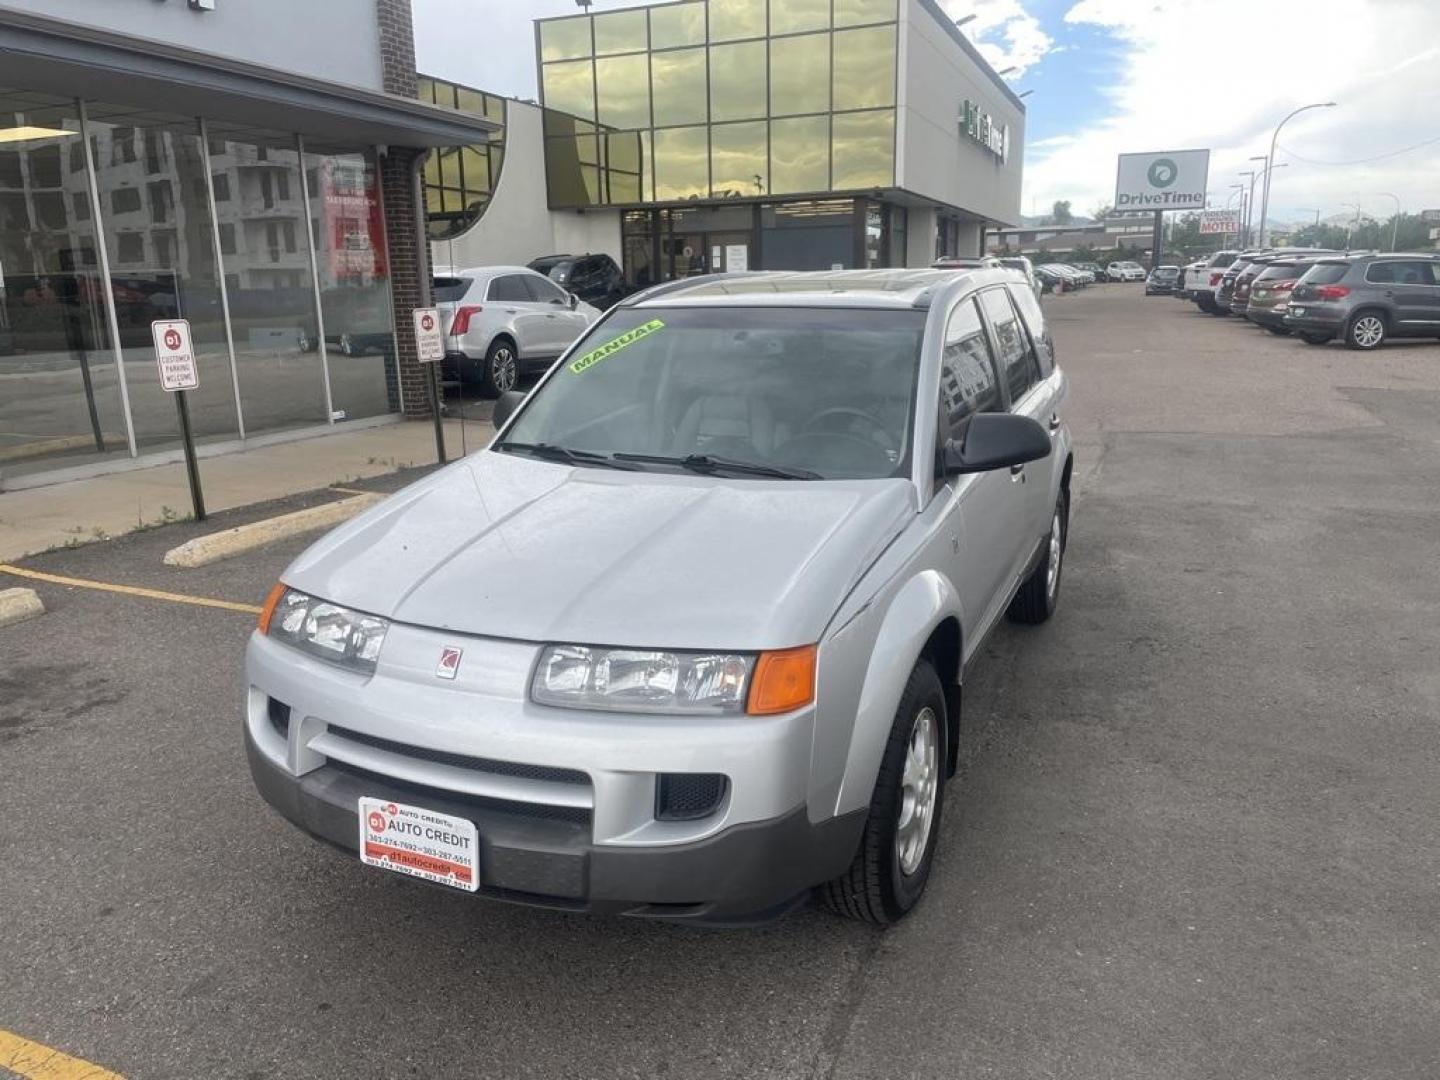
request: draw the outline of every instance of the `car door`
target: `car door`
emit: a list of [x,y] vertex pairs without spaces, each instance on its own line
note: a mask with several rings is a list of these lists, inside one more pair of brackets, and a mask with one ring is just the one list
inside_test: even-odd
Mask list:
[[[1002,284],[980,292],[981,307],[992,335],[1004,397],[1010,411],[1029,417],[1049,431],[1055,416],[1055,387],[1049,380],[1042,378],[1039,355],[1013,301],[1010,289]],[[1012,541],[1015,557],[1014,571],[1017,576],[1024,570],[1035,546],[1048,530],[1051,521],[1054,459],[1053,453],[1045,458],[1009,469],[1009,477],[1023,504],[1021,527]]]
[[[956,541],[949,554],[949,576],[960,595],[970,641],[978,641],[996,617],[1013,581],[1015,536],[1022,531],[1023,502],[1008,469],[947,477],[936,496],[951,499]],[[938,436],[941,444],[964,441],[970,418],[979,412],[1004,410],[992,347],[973,296],[958,303],[948,316],[941,364]]]
[[1367,282],[1376,286],[1390,303],[1395,313],[1397,331],[1408,334],[1425,333],[1431,326],[1440,327],[1440,289],[1436,288],[1432,265],[1422,260],[1404,261],[1397,260],[1373,263],[1367,270]]
[[503,323],[514,335],[520,356],[524,358],[542,357],[554,354],[548,343],[553,337],[553,330],[548,326],[545,307],[535,301],[533,292],[527,287],[527,275],[515,274],[503,274],[492,279],[487,299],[491,303],[497,304],[503,317]]
[[588,321],[584,313],[571,307],[571,294],[544,277],[536,275],[526,279],[536,301],[547,312],[547,330],[550,354],[559,355],[588,327]]

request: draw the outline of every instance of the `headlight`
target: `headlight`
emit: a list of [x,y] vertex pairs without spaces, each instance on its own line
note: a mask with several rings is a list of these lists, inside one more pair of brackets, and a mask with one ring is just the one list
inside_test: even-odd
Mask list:
[[352,610],[279,585],[261,618],[261,632],[319,658],[367,675],[373,673],[389,623],[385,619]]
[[532,681],[531,696],[539,704],[575,708],[675,714],[737,714],[745,711],[748,686],[756,657],[742,654],[597,648],[577,645],[561,645],[544,648]]

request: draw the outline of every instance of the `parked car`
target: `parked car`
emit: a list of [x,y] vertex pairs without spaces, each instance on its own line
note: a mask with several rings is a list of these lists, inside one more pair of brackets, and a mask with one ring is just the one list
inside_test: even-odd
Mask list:
[[599,310],[606,310],[629,292],[621,269],[609,254],[587,253],[579,256],[567,254],[548,255],[532,260],[527,268],[548,276],[555,283]]
[[1277,259],[1281,257],[1272,253],[1255,257],[1236,277],[1231,290],[1229,305],[1231,314],[1245,317],[1248,308],[1251,286],[1255,279]]
[[546,367],[600,316],[600,311],[529,268],[500,266],[439,272],[433,282],[434,299],[446,329],[446,355],[442,363],[445,376],[466,383],[478,383],[482,393],[491,398],[514,388],[524,373]]
[[1197,271],[1192,280],[1188,280],[1187,285],[1197,306],[1201,311],[1211,314],[1220,314],[1216,300],[1216,293],[1228,268],[1241,253],[1233,250],[1222,250],[1210,256]]
[[1162,265],[1152,270],[1146,279],[1145,288],[1146,297],[1157,295],[1169,295],[1173,293],[1176,281],[1180,273],[1180,268],[1173,265]]
[[1259,250],[1241,253],[1226,267],[1218,285],[1213,294],[1214,313],[1228,316],[1231,312],[1235,284],[1241,274],[1258,258],[1267,253]]
[[1280,337],[1292,332],[1284,323],[1293,289],[1302,275],[1316,262],[1317,258],[1293,258],[1279,257],[1269,263],[1251,284],[1245,317]]
[[1309,343],[1318,345],[1338,336],[1351,348],[1373,350],[1390,338],[1440,337],[1440,255],[1420,253],[1416,254],[1375,254],[1323,257],[1302,276],[1293,289],[1283,324]]
[[1202,259],[1190,263],[1181,268],[1175,282],[1173,294],[1176,298],[1187,300],[1194,300],[1194,284],[1200,273],[1204,269],[1207,260]]
[[1056,610],[1062,584],[1073,460],[1065,387],[1038,302],[1010,270],[957,275],[924,271],[787,273],[670,282],[623,301],[568,351],[527,397],[511,391],[497,404],[497,439],[348,522],[294,560],[268,598],[247,650],[244,740],[259,793],[289,821],[377,867],[515,903],[660,919],[733,922],[781,914],[813,890],[836,912],[882,925],[902,918],[922,898],[939,845],[946,780],[956,770],[962,675],[999,622],[1042,623]]
[[1093,280],[1097,282],[1105,282],[1107,278],[1104,268],[1093,262],[1081,262],[1072,264],[1076,268],[1092,275]]
[[1066,278],[1048,264],[1035,267],[1035,275],[1041,287],[1042,293],[1050,293],[1063,290],[1066,286]]
[[1043,266],[1057,277],[1065,290],[1074,290],[1082,288],[1089,282],[1086,276],[1076,269],[1066,264],[1058,263],[1048,263]]
[[1023,256],[1000,257],[999,261],[1002,266],[1018,271],[1023,274],[1033,293],[1038,298],[1044,291],[1040,282],[1036,275],[1034,267],[1030,259]]
[[1072,264],[1067,263],[1062,265],[1077,275],[1082,285],[1086,285],[1093,284],[1096,280],[1095,274],[1085,268]]
[[1113,282],[1144,282],[1147,276],[1145,269],[1135,262],[1131,261],[1119,261],[1110,263],[1107,269],[1108,279]]

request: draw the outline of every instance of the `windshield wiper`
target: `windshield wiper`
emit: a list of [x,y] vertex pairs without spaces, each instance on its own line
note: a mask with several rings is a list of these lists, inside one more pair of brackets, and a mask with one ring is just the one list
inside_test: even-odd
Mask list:
[[786,479],[813,480],[824,479],[821,475],[810,470],[735,459],[705,454],[694,454],[678,456],[654,455],[622,452],[614,455],[618,460],[675,465],[697,473],[710,474],[720,471],[726,471]]
[[546,443],[512,442],[508,441],[499,445],[495,449],[506,452],[519,452],[547,460],[577,465],[595,465],[628,471],[637,471],[639,466],[618,460],[609,455]]

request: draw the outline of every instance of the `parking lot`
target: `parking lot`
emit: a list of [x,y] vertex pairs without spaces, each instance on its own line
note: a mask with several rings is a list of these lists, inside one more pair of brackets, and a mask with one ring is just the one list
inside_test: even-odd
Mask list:
[[[550,913],[481,902],[382,873],[308,839],[268,809],[252,788],[241,741],[242,657],[253,614],[0,576],[0,586],[35,585],[49,613],[0,632],[0,1027],[137,1080],[441,1077],[1070,1078],[1432,1077],[1440,1073],[1440,682],[1435,615],[1440,599],[1440,345],[1408,342],[1365,354],[1278,338],[1168,298],[1143,299],[1140,285],[1110,285],[1046,299],[1077,437],[1076,499],[1061,609],[1042,629],[1001,628],[966,682],[961,771],[947,798],[942,846],[927,898],[908,921],[884,933],[807,908],[759,930],[708,930]],[[257,605],[304,540],[193,571],[162,566],[162,553],[192,535],[276,512],[273,505],[32,558],[23,569]]]

